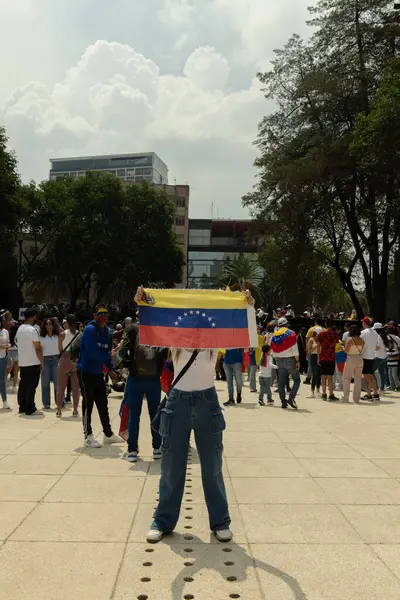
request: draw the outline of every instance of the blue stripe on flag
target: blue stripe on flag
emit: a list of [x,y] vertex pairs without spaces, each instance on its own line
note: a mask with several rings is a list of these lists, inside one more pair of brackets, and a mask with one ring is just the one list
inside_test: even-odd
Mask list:
[[242,329],[248,327],[247,309],[179,309],[159,308],[151,306],[139,306],[139,316],[140,324],[148,326],[158,326],[203,329],[214,329],[223,328]]

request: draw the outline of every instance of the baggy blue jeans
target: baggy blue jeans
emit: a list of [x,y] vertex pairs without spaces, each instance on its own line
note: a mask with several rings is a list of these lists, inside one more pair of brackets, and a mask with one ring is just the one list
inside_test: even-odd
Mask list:
[[203,488],[209,516],[210,529],[214,531],[228,529],[231,522],[222,470],[222,461],[223,445],[222,438],[225,427],[225,420],[220,407],[215,387],[203,391],[185,392],[173,389],[170,394],[166,405],[161,414],[160,427],[162,458],[159,494],[160,500],[154,516],[152,528],[165,532],[172,532],[178,522],[184,490],[190,433],[193,428],[201,466]]
[[282,405],[285,406],[286,404],[286,384],[288,376],[292,376],[293,380],[293,385],[289,397],[292,400],[294,400],[296,396],[300,386],[300,374],[296,367],[296,359],[293,357],[287,357],[283,358],[277,358],[278,376],[278,380],[279,394]]
[[[144,396],[146,395],[149,417],[151,422],[155,416],[161,399],[161,388],[160,379],[147,379],[134,377],[130,375],[127,382],[125,394],[129,408],[128,441],[128,452],[138,451],[138,445],[139,429],[142,406]],[[159,449],[161,444],[161,439],[159,433],[151,429],[153,449]]]
[[50,382],[53,381],[54,391],[54,402],[56,402],[57,393],[58,375],[58,367],[59,355],[55,355],[51,356],[44,356],[44,367],[41,374],[42,396],[43,407],[50,407]]
[[256,380],[257,366],[255,365],[250,365],[248,366],[249,380],[249,387],[251,391],[255,391],[257,388],[256,384]]
[[236,380],[237,394],[241,394],[243,385],[242,365],[241,363],[229,364],[224,363],[224,369],[226,376],[227,380],[228,392],[229,399],[234,399],[234,392],[233,377]]
[[271,387],[272,383],[272,377],[273,376],[269,377],[260,376],[259,379],[259,384],[260,388],[259,395],[259,400],[263,400],[264,399],[264,395],[266,394],[268,400],[272,400],[272,391]]

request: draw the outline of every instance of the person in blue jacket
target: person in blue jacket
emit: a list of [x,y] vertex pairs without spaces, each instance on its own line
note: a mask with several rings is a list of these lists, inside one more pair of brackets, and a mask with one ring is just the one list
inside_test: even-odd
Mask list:
[[235,377],[237,392],[237,402],[239,405],[242,401],[242,390],[243,384],[242,369],[244,357],[242,349],[227,349],[224,360],[224,368],[227,380],[229,400],[223,404],[227,406],[235,404],[234,395],[234,385],[233,381]]
[[96,404],[103,430],[103,444],[124,443],[123,439],[113,433],[111,426],[108,408],[108,402],[103,369],[105,365],[110,372],[114,369],[111,360],[112,338],[107,324],[108,318],[108,308],[103,304],[98,304],[95,309],[94,320],[89,323],[84,330],[80,340],[80,353],[77,366],[80,385],[83,398],[82,407],[85,445],[91,447],[98,448],[102,445],[94,438],[91,425],[91,417],[94,404]]

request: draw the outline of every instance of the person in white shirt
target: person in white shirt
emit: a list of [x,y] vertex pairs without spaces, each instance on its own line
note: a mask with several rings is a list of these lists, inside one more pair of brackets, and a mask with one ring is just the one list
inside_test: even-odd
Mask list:
[[5,323],[3,316],[1,314],[0,319],[0,394],[2,399],[3,405],[3,409],[9,410],[10,407],[7,401],[6,379],[7,367],[7,353],[10,346],[9,334],[6,328],[4,327]]
[[367,389],[367,395],[362,398],[371,401],[380,401],[380,398],[378,390],[377,383],[374,373],[374,362],[376,351],[380,350],[379,341],[379,337],[376,331],[372,327],[372,320],[368,317],[364,317],[363,322],[363,330],[361,333],[361,337],[364,342],[364,347],[362,352],[363,362],[363,374]]
[[20,383],[18,391],[18,396],[19,412],[28,416],[39,416],[44,414],[37,410],[35,404],[35,397],[36,389],[39,383],[40,375],[42,369],[44,365],[43,360],[43,355],[38,332],[34,325],[37,315],[37,310],[33,308],[29,308],[25,310],[24,322],[18,330],[16,337],[16,344],[18,348],[18,352],[20,372]]
[[[278,320],[278,327],[275,331],[271,341],[271,348],[277,363],[278,371],[278,382],[279,392],[282,408],[286,409],[288,405],[295,410],[298,408],[296,403],[295,398],[300,386],[300,375],[299,370],[300,366],[297,336],[294,331],[287,328],[288,323],[287,318],[283,317]],[[288,376],[292,376],[293,380],[293,386],[286,401],[286,396],[285,389]]]
[[381,323],[377,322],[373,325],[373,329],[378,333],[378,343],[380,349],[375,351],[374,368],[374,373],[377,380],[378,386],[380,389],[380,394],[383,395],[385,394],[386,379],[387,373],[387,349],[383,339],[382,334],[385,338],[385,329]]
[[272,397],[272,393],[273,373],[274,369],[277,370],[277,366],[274,364],[273,359],[269,345],[263,345],[262,350],[262,356],[260,364],[259,385],[260,390],[259,393],[259,402],[260,406],[265,406],[264,397],[265,393],[267,396],[267,403],[271,405],[275,402]]
[[43,353],[44,367],[41,374],[42,396],[43,408],[47,410],[51,409],[50,392],[50,383],[53,382],[54,392],[54,400],[56,401],[57,394],[58,372],[59,346],[59,341],[60,328],[57,319],[48,318],[43,323],[40,333],[40,341]]

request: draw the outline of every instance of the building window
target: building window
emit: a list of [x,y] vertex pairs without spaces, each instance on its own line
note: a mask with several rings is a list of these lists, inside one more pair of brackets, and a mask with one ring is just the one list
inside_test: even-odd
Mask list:
[[178,197],[178,195],[175,199],[175,203],[177,207],[185,207],[185,198],[183,197]]
[[175,217],[175,225],[178,226],[184,226],[185,224],[185,217],[183,216],[179,216]]

